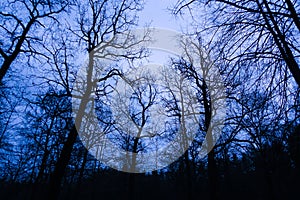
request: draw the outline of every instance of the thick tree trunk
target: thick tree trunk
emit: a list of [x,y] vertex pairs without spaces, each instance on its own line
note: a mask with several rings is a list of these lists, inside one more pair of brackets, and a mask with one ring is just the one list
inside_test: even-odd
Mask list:
[[207,143],[209,152],[208,155],[208,181],[209,199],[212,200],[217,200],[217,184],[218,186],[217,179],[217,171],[215,158],[215,154],[213,146],[215,141],[214,142],[214,137],[211,130],[210,129],[210,124],[212,115],[211,100],[209,99],[209,95],[207,91],[207,87],[205,82],[203,82],[203,84],[201,88],[203,93],[203,98],[205,113],[205,124]]
[[4,61],[1,67],[0,68],[0,85],[2,82],[4,77],[7,73],[12,63],[17,57],[21,51],[21,48],[25,40],[30,29],[36,20],[35,18],[31,18],[30,20],[23,31],[19,39],[13,52],[10,56],[6,55],[2,58],[4,58]]
[[48,193],[47,198],[50,200],[54,200],[58,199],[60,191],[61,184],[66,168],[71,156],[72,149],[77,137],[77,131],[75,125],[74,125],[68,136],[66,143],[65,143],[60,156],[56,165],[53,173],[50,178],[49,192]]
[[72,128],[63,147],[62,152],[61,152],[56,165],[53,173],[50,178],[50,182],[48,198],[52,200],[58,199],[60,191],[60,189],[63,177],[68,164],[71,157],[73,146],[75,144],[78,133],[77,134],[77,129],[80,130],[80,129],[85,112],[86,107],[89,101],[91,92],[93,88],[93,79],[92,79],[94,64],[94,54],[90,53],[89,56],[89,63],[87,69],[87,73],[86,78],[87,82],[86,84],[86,88],[81,99],[81,100],[75,121],[75,123]]
[[300,32],[300,20],[297,13],[293,3],[289,0],[285,0],[286,4],[287,3],[289,11],[290,11],[291,17],[292,17],[294,22]]
[[8,70],[10,66],[13,61],[12,59],[8,58],[3,62],[3,63],[0,69],[0,83],[2,83],[2,81]]
[[278,26],[277,22],[274,18],[273,14],[271,14],[271,10],[267,1],[265,0],[264,1],[264,6],[266,7],[268,15],[264,10],[262,5],[258,0],[257,2],[258,6],[268,28],[274,39],[275,43],[280,51],[281,55],[290,71],[295,80],[299,87],[300,87],[300,71],[298,63],[296,61],[292,51],[291,50],[287,42],[285,37]]

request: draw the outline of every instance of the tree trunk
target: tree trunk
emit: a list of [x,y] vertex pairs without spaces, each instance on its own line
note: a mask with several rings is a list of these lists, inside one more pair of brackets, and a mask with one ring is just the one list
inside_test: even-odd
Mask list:
[[61,184],[66,168],[71,156],[72,149],[77,137],[77,131],[75,125],[74,125],[68,136],[66,143],[65,143],[59,158],[55,167],[55,169],[53,173],[50,177],[49,187],[49,191],[47,197],[50,200],[54,200],[58,199],[60,191]]
[[292,17],[294,22],[300,32],[300,20],[296,11],[293,3],[289,0],[285,0],[286,4],[287,3],[289,11],[290,11],[291,17]]
[[91,92],[93,88],[93,79],[92,79],[94,64],[94,54],[90,53],[89,56],[89,63],[88,63],[86,79],[87,80],[86,87],[81,100],[75,121],[75,123],[72,128],[63,147],[62,151],[59,157],[53,173],[51,177],[50,178],[48,199],[53,200],[58,199],[60,191],[60,189],[62,181],[66,168],[71,157],[73,146],[75,144],[78,133],[77,132],[77,127],[79,131],[80,129],[85,112],[85,110],[90,98]]
[[0,68],[0,85],[2,81],[7,72],[10,67],[12,63],[17,57],[20,52],[21,52],[21,48],[24,42],[31,27],[34,23],[36,20],[35,18],[31,18],[30,20],[23,31],[18,41],[14,50],[10,56],[6,56],[2,58],[4,58],[4,61],[1,67]]
[[275,42],[281,54],[281,55],[290,71],[295,80],[299,87],[300,87],[300,71],[299,67],[291,50],[286,41],[285,37],[278,26],[277,22],[274,18],[273,14],[271,14],[271,10],[266,0],[264,0],[264,4],[266,8],[269,15],[266,14],[262,6],[259,2],[260,1],[256,0],[259,7],[261,13],[269,30],[272,35]]

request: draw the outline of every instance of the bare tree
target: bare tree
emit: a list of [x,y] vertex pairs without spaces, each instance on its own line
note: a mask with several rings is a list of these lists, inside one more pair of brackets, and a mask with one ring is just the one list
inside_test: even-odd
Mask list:
[[1,64],[0,71],[0,82],[2,82],[9,69],[11,68],[12,64],[20,54],[25,54],[29,56],[44,55],[38,48],[38,45],[42,46],[43,42],[43,31],[47,30],[49,25],[54,21],[57,21],[57,15],[65,10],[69,3],[62,1],[48,1],[42,0],[34,1],[36,0],[25,1],[21,0],[13,1],[8,0],[1,2],[0,23],[0,34],[1,32],[0,45]]
[[[81,74],[77,76],[77,80],[81,84],[74,86],[78,93],[77,94],[73,93],[73,97],[78,97],[79,102],[78,106],[79,110],[75,119],[75,124],[69,134],[59,157],[53,173],[50,179],[49,198],[54,199],[58,198],[62,178],[64,175],[66,167],[70,159],[72,149],[77,137],[77,130],[81,131],[84,114],[88,106],[92,93],[97,91],[97,84],[107,80],[116,75],[121,75],[119,70],[112,68],[107,70],[101,71],[101,63],[97,62],[97,57],[105,58],[105,54],[112,56],[109,58],[117,59],[118,56],[130,59],[138,58],[142,56],[141,49],[133,50],[135,46],[140,42],[131,36],[129,31],[119,43],[113,42],[120,34],[120,36],[136,23],[136,11],[142,9],[141,2],[132,0],[133,1],[101,1],[101,2],[90,0],[87,2],[77,4],[76,8],[79,14],[77,24],[71,28],[71,32],[86,46],[86,53],[89,53],[87,65],[82,68],[83,70]],[[119,55],[112,55],[113,51],[109,52],[112,48],[119,49],[125,49],[122,54],[116,53]]]
[[[201,1],[196,0],[188,1],[178,1],[174,9],[174,13],[179,13],[185,9],[189,9],[193,14],[193,9],[197,10],[199,5],[207,5],[208,11],[207,19],[211,21],[204,31],[208,31],[215,36],[210,42],[214,42],[214,46],[216,49],[216,55],[219,55],[223,62],[229,62],[237,67],[245,62],[260,63],[260,72],[262,75],[268,73],[285,73],[284,64],[286,65],[297,84],[300,85],[300,71],[298,63],[299,51],[299,18],[297,12],[299,5],[297,1],[270,1],[266,0],[232,1],[222,0],[210,1]],[[270,86],[274,81],[271,75],[269,79]],[[282,79],[287,79],[290,74],[285,74]]]

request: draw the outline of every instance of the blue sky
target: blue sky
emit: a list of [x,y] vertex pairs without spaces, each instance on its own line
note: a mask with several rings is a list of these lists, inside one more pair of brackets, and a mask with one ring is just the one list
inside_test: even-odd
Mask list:
[[186,25],[186,20],[184,23],[184,21],[174,17],[168,9],[169,8],[176,4],[177,0],[146,0],[145,2],[144,9],[140,14],[140,26],[142,26],[146,23],[148,23],[152,20],[151,26],[156,27],[171,29],[175,30],[180,31],[180,26],[182,25]]
[[[165,29],[170,29],[176,31],[181,32],[181,29],[187,27],[188,24],[186,19],[182,21],[182,18],[178,17],[177,18],[173,15],[172,15],[170,10],[169,9],[171,8],[176,4],[177,0],[145,0],[145,3],[144,8],[139,14],[139,26],[142,27],[149,24],[150,22],[150,27],[160,28]],[[149,63],[161,64],[165,64],[168,60],[169,56],[172,56],[172,54],[167,53],[163,51],[156,50],[152,50],[152,55],[147,59],[151,62]]]

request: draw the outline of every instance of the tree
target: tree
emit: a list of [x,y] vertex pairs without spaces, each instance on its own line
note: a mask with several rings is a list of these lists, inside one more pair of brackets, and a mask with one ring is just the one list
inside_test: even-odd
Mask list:
[[[121,39],[120,43],[113,43],[117,36],[120,36],[132,26],[136,24],[136,12],[142,8],[141,3],[135,0],[129,1],[122,0],[113,2],[105,0],[101,2],[90,0],[87,2],[77,4],[76,8],[79,14],[76,27],[70,29],[71,31],[77,39],[85,44],[88,55],[87,65],[83,67],[83,70],[81,74],[76,77],[79,84],[73,87],[77,94],[73,93],[73,97],[79,97],[77,107],[79,110],[76,115],[75,122],[76,126],[74,125],[69,134],[59,157],[53,173],[50,179],[49,199],[54,199],[58,198],[62,178],[65,172],[66,167],[70,159],[72,149],[77,137],[77,130],[81,131],[84,114],[89,107],[91,93],[97,91],[97,82],[100,83],[116,75],[121,75],[120,71],[114,68],[102,71],[101,63],[97,62],[97,56],[104,58],[107,52],[112,58],[123,57],[130,59],[139,58],[143,56],[140,49],[134,50],[139,41],[132,37],[129,32]],[[121,48],[126,51],[115,55],[114,52],[110,52],[109,50]]]
[[[33,0],[28,1],[20,0],[14,1],[6,0],[5,2],[1,2],[0,23],[0,56],[1,65],[0,70],[0,82],[2,83],[4,77],[14,62],[20,54],[24,54],[28,55],[28,58],[32,56],[43,55],[43,54],[38,48],[38,46],[43,46],[43,31],[47,30],[46,26],[49,26],[53,22],[57,22],[57,15],[61,13],[65,10],[69,3],[64,1],[56,0],[57,1]],[[40,33],[37,36],[36,33]]]
[[[218,0],[214,1],[210,0],[206,1],[199,0],[185,1],[178,1],[174,9],[175,14],[187,8],[191,10],[197,9],[197,5],[206,5],[209,11],[207,19],[211,19],[211,24],[203,30],[207,31],[214,32],[214,46],[223,61],[231,63],[237,67],[241,63],[249,61],[261,63],[261,75],[270,72],[276,73],[280,72],[285,73],[284,65],[286,65],[297,84],[300,85],[300,71],[298,62],[299,50],[298,35],[299,37],[299,18],[297,13],[297,9],[299,5],[297,1],[293,2],[289,0],[287,1],[275,1],[261,0],[236,1]],[[271,85],[273,81],[270,75],[269,81]],[[289,74],[285,74],[282,80],[289,76]],[[211,16],[214,12],[217,15]]]

